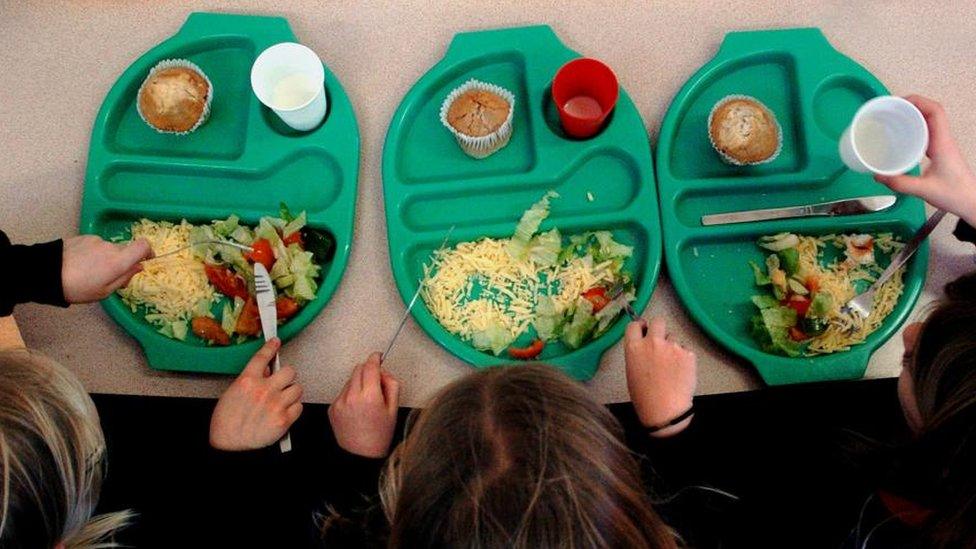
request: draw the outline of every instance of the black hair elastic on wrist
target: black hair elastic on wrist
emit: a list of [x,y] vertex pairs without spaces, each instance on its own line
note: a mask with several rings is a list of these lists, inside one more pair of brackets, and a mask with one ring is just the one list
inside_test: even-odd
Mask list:
[[647,428],[647,433],[655,433],[678,424],[689,418],[695,411],[693,403],[691,407],[683,413],[673,419],[662,425],[652,426]]

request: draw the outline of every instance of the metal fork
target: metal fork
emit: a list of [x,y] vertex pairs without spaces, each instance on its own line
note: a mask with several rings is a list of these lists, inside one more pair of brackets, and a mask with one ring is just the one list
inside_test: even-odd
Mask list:
[[864,292],[855,297],[842,307],[842,312],[847,313],[855,312],[862,317],[867,318],[872,310],[874,297],[877,290],[901,267],[911,258],[925,239],[935,228],[947,213],[943,210],[936,210],[926,221],[907,244],[891,260],[888,266],[874,283]]
[[[612,301],[618,297],[624,292],[626,285],[623,281],[616,281],[607,292],[608,301]],[[629,316],[633,321],[640,321],[641,319],[637,314],[629,302],[625,302],[623,307]]]
[[222,240],[206,240],[204,241],[195,242],[165,253],[157,255],[144,261],[150,261],[173,255],[200,245],[214,244],[219,245],[224,245],[236,248],[242,251],[253,252],[253,247],[234,242]]

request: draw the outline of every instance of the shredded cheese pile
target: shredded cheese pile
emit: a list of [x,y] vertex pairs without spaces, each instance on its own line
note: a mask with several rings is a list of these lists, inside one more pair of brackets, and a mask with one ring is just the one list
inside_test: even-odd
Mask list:
[[[162,320],[173,322],[188,319],[195,305],[201,301],[212,302],[216,299],[213,287],[208,282],[203,263],[194,257],[189,248],[172,255],[144,262],[142,271],[136,274],[125,288],[119,290],[119,294],[127,305],[135,312],[138,306],[145,305],[156,311]],[[184,219],[178,226],[168,222],[155,222],[143,219],[131,225],[132,239],[145,238],[157,256],[187,246],[192,225]]]
[[[829,315],[828,326],[824,333],[812,339],[807,350],[807,354],[824,354],[849,350],[852,345],[864,342],[866,338],[880,327],[884,320],[893,310],[904,289],[903,276],[904,266],[878,289],[874,297],[874,305],[868,318],[864,319],[854,312],[844,313],[842,306],[856,296],[855,281],[864,280],[873,283],[881,270],[878,264],[860,265],[850,260],[835,262],[824,268],[819,262],[820,250],[829,243],[843,249],[847,246],[847,236],[827,235],[819,238],[800,236],[799,250],[799,270],[801,278],[812,274],[819,278],[819,291],[830,293],[833,305]],[[875,239],[874,245],[883,252],[890,253],[904,245],[888,234],[882,234]]]
[[476,332],[494,325],[502,326],[515,339],[527,330],[534,320],[537,298],[541,295],[550,296],[557,312],[562,313],[574,305],[583,292],[598,285],[611,286],[616,280],[609,261],[596,265],[582,258],[575,258],[561,265],[542,267],[530,259],[516,260],[506,250],[508,239],[483,238],[477,241],[459,243],[453,248],[434,251],[432,263],[424,266],[421,295],[435,319],[447,330],[468,342]]

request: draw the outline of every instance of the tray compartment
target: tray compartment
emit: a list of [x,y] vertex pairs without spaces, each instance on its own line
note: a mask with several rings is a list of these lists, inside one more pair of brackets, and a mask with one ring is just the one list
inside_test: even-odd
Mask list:
[[[256,55],[254,41],[242,36],[222,36],[198,41],[163,52],[150,63],[145,62],[134,65],[126,74],[128,78],[123,95],[126,99],[115,104],[109,112],[106,122],[105,145],[110,151],[120,154],[134,154],[173,157],[236,159],[244,153],[250,108],[239,108],[253,100],[251,92],[249,74],[250,64]],[[210,117],[199,129],[187,135],[161,134],[150,127],[139,117],[136,107],[138,90],[150,70],[158,61],[171,58],[188,59],[199,66],[211,81],[214,91]]]
[[[683,147],[673,150],[669,159],[670,170],[676,179],[735,178],[799,172],[807,166],[806,149],[797,100],[795,59],[790,55],[779,53],[762,53],[731,61],[716,67],[696,85],[695,90],[683,104],[675,138]],[[774,113],[782,129],[783,141],[781,154],[770,163],[754,166],[734,166],[724,163],[712,147],[708,135],[708,116],[715,104],[727,95],[751,95],[764,104]]]
[[[397,169],[404,183],[468,180],[481,177],[527,173],[535,165],[536,153],[526,84],[524,59],[520,53],[512,51],[492,54],[461,62],[451,67],[436,80],[423,89],[421,97],[404,113],[405,125],[402,139],[398,142]],[[506,146],[489,157],[475,161],[461,150],[454,137],[440,122],[439,114],[443,101],[450,92],[472,78],[501,86],[516,95],[512,139]],[[430,157],[437,157],[439,162],[429,162]]]
[[154,204],[211,207],[216,204],[230,212],[245,210],[265,211],[272,215],[280,202],[304,209],[310,214],[321,212],[334,203],[342,187],[343,176],[340,166],[328,151],[318,148],[304,148],[282,158],[274,165],[262,170],[244,171],[238,168],[219,169],[165,164],[134,164],[123,161],[112,164],[98,176],[102,191],[109,201],[130,204],[137,204],[147,201]]
[[834,141],[838,141],[847,125],[862,104],[880,94],[868,84],[849,75],[837,75],[824,80],[814,93],[813,102],[814,119],[817,127],[825,136]]
[[[621,151],[614,150],[593,155],[576,163],[560,176],[561,182],[544,181],[521,184],[499,185],[489,190],[477,187],[465,188],[459,184],[457,190],[433,194],[419,192],[410,197],[401,207],[404,224],[410,231],[447,230],[451,225],[472,226],[510,222],[518,219],[527,206],[537,201],[546,190],[552,189],[560,193],[560,198],[552,201],[550,217],[557,220],[564,217],[620,211],[631,204],[641,184],[639,171],[631,158]],[[486,190],[492,193],[493,198],[472,211],[470,204],[477,201]],[[589,202],[587,192],[592,193],[594,200]]]

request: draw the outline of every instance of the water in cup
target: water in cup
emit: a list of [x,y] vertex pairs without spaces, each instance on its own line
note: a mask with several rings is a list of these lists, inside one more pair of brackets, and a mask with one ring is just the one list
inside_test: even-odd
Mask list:
[[871,166],[888,166],[898,162],[898,152],[895,145],[900,136],[906,133],[905,124],[900,122],[897,118],[888,116],[883,113],[872,113],[861,120],[855,129],[854,136],[859,152],[865,163]]
[[299,107],[309,102],[316,95],[317,90],[313,81],[306,75],[302,73],[292,73],[280,79],[273,87],[271,97],[271,101],[278,109],[291,109]]
[[597,119],[602,116],[603,110],[598,101],[591,97],[582,95],[571,98],[567,101],[563,107],[565,111],[575,117],[583,119]]

